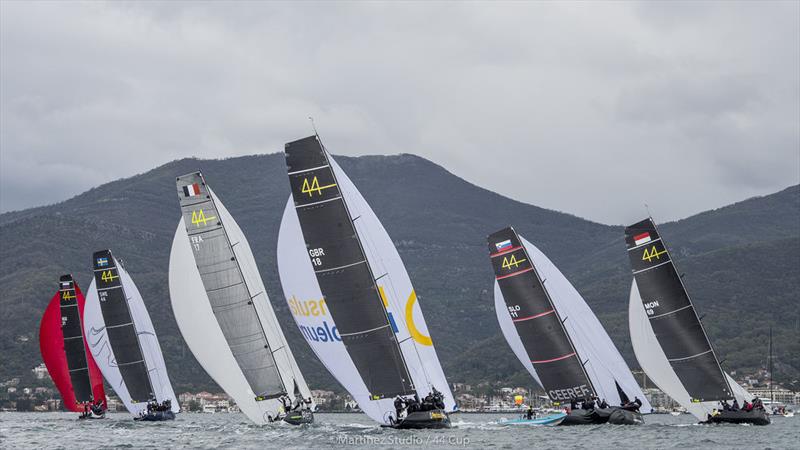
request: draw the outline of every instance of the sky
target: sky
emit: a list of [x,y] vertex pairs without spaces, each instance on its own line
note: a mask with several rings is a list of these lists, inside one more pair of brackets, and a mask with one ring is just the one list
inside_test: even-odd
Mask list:
[[281,151],[285,143],[311,134],[310,115],[330,152],[345,155],[413,153],[425,157],[472,183],[521,201],[610,224],[631,224],[645,216],[645,202],[658,221],[674,220],[800,183],[800,2],[392,2],[224,2],[1,2],[0,7],[0,212],[63,201],[99,184],[140,173],[181,157],[220,158]]

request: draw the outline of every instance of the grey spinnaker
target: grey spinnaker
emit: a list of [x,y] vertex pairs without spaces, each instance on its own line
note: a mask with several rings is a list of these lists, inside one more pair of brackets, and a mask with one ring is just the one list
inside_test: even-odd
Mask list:
[[649,218],[625,228],[625,240],[638,294],[655,336],[671,367],[690,396],[693,403],[734,399],[729,381],[722,369],[688,294],[652,219]]
[[103,250],[94,253],[93,258],[94,277],[102,315],[105,325],[105,329],[115,360],[115,364],[120,372],[132,401],[137,402],[148,402],[155,399],[154,391],[149,373],[137,335],[137,331],[114,258],[109,250]]
[[[315,135],[285,145],[287,169],[295,208],[317,280],[329,311],[338,328],[338,334],[373,400],[416,393],[415,389],[383,300],[353,222],[358,217],[351,217],[326,154]],[[314,253],[324,251],[324,258],[316,257]]]
[[217,207],[201,173],[195,172],[177,178],[177,192],[180,202],[183,218],[197,268],[214,315],[235,359],[257,400],[277,398],[287,393],[278,368],[273,352],[282,350],[283,345],[273,348],[257,315],[254,302],[266,300],[266,292],[252,292],[246,282],[238,259],[234,252],[232,243]]

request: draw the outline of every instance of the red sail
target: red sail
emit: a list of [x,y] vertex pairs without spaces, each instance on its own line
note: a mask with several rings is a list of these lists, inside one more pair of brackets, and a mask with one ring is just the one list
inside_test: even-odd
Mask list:
[[[59,290],[52,298],[43,315],[40,327],[40,349],[43,360],[52,379],[62,396],[64,407],[68,410],[76,412],[84,412],[84,406],[77,401],[75,391],[69,369],[65,348],[64,333],[62,329],[62,315],[61,306],[63,291]],[[95,403],[102,401],[103,409],[106,409],[106,398],[103,385],[102,375],[91,354],[84,336],[82,338],[92,396]],[[74,296],[82,324],[85,302],[84,297],[78,286],[74,282]]]

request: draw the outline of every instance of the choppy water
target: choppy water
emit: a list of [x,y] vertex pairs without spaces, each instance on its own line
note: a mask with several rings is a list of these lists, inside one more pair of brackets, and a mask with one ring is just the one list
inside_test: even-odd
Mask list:
[[405,431],[380,428],[362,414],[317,414],[317,424],[305,427],[296,427],[285,424],[260,427],[252,424],[242,414],[215,414],[181,413],[175,422],[146,423],[134,422],[128,414],[115,413],[102,420],[78,421],[74,413],[0,413],[0,448],[68,448],[72,449],[169,447],[174,448],[329,448],[333,447],[408,448],[569,448],[592,447],[601,449],[622,448],[722,448],[779,449],[800,448],[800,417],[791,418],[775,417],[772,425],[762,427],[742,425],[695,425],[692,416],[650,415],[645,417],[647,424],[642,426],[618,426],[610,425],[563,427],[507,427],[500,424],[501,417],[514,418],[514,414],[461,414],[453,416],[455,428],[449,430]]

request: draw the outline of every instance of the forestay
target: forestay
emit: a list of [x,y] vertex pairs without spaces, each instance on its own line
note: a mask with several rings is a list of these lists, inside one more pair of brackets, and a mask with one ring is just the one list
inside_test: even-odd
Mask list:
[[389,414],[394,415],[393,397],[397,395],[427,395],[433,387],[444,394],[447,410],[454,410],[455,404],[443,373],[412,285],[401,259],[387,233],[369,206],[346,175],[324,150],[316,137],[312,136],[286,145],[287,163],[292,192],[282,220],[278,246],[279,273],[286,298],[303,335],[326,367],[351,394],[365,413],[378,422],[388,423]]
[[154,399],[159,402],[170,399],[173,412],[179,412],[179,405],[169,380],[160,346],[151,321],[139,292],[129,275],[108,250],[94,253],[93,262],[95,277],[87,294],[84,316],[84,331],[90,350],[105,378],[115,391],[131,414],[138,415],[146,409],[147,402]]
[[177,187],[183,214],[173,239],[169,275],[171,304],[180,330],[190,349],[206,371],[236,402],[242,411],[254,422],[263,425],[283,411],[278,398],[286,393],[292,400],[297,395],[307,398],[311,397],[308,387],[287,344],[268,297],[248,243],[237,224],[199,172],[177,178]]

